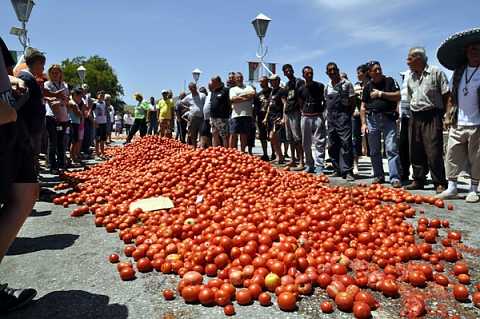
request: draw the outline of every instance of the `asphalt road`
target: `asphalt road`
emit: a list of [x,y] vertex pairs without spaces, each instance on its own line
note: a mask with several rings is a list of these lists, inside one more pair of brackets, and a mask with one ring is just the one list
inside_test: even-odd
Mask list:
[[[7,282],[13,287],[33,287],[39,291],[34,301],[25,308],[6,314],[0,314],[0,318],[12,319],[23,318],[203,318],[223,318],[223,307],[204,307],[199,304],[193,305],[186,304],[180,296],[173,301],[164,301],[161,291],[167,288],[174,289],[180,279],[175,275],[163,275],[155,271],[148,273],[137,273],[137,279],[127,282],[120,280],[116,266],[108,261],[109,254],[115,252],[123,256],[124,243],[118,239],[118,233],[107,233],[104,228],[96,228],[93,223],[94,216],[90,214],[82,217],[70,217],[71,207],[66,209],[50,202],[39,200],[0,267],[0,282]],[[452,229],[461,230],[463,237],[463,243],[469,247],[480,248],[480,235],[478,224],[480,213],[480,204],[468,204],[463,200],[445,201],[454,205],[454,210],[441,209],[429,204],[413,205],[416,209],[424,209],[426,213],[409,220],[415,224],[418,217],[449,219]],[[293,312],[281,312],[275,302],[271,307],[261,307],[257,302],[249,306],[240,306],[234,303],[236,310],[235,318],[353,318],[353,314],[336,311],[329,315],[322,314],[319,308],[320,301],[328,299],[325,293],[317,288],[314,294],[306,297],[298,303],[300,308]],[[399,307],[398,302],[377,295],[383,307],[372,312],[373,318],[396,318]],[[469,287],[471,292],[476,291],[473,283],[480,282],[479,256],[475,253],[464,252],[465,260],[469,263],[472,283]],[[459,313],[462,318],[480,318],[480,311],[470,302],[460,304],[460,311],[451,308],[449,314]],[[361,159],[360,182],[371,183],[370,166],[367,157]],[[53,187],[58,182],[58,178],[45,174],[42,183],[48,187]],[[468,187],[468,180],[462,179],[460,183],[461,197],[465,197]],[[413,192],[413,194],[434,195],[433,185],[429,184],[426,190]],[[331,184],[354,185],[358,182],[348,184],[339,178],[332,178]],[[443,300],[433,300],[428,302],[429,308],[434,309]],[[256,156],[260,154],[260,148],[256,147],[254,151]],[[442,228],[439,235],[443,237],[447,234]],[[426,318],[437,318],[435,313],[426,316]]]

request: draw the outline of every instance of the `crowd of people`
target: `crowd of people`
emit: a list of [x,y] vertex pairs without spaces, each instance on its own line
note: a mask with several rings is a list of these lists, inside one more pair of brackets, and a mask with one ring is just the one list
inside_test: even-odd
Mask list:
[[[88,85],[72,89],[64,82],[61,65],[52,63],[43,79],[46,58],[39,50],[29,47],[24,53],[26,68],[15,77],[13,73],[14,62],[1,37],[0,74],[0,196],[0,263],[38,198],[38,178],[41,167],[39,159],[43,148],[47,148],[48,169],[52,175],[80,163],[83,157],[105,160],[105,145],[111,142],[111,135],[127,134],[126,143],[130,143],[137,132],[142,136],[154,133],[166,138],[175,138],[194,147],[228,147],[251,153],[257,136],[261,143],[263,160],[313,174],[322,174],[328,166],[331,170],[330,176],[352,181],[359,172],[358,163],[360,156],[370,156],[374,184],[386,183],[386,177],[382,161],[385,156],[388,163],[388,181],[392,187],[413,190],[424,189],[430,172],[437,198],[458,199],[458,176],[463,173],[470,176],[470,187],[464,201],[468,203],[479,203],[478,186],[480,175],[480,71],[480,29],[471,29],[456,34],[444,41],[437,52],[437,57],[442,65],[454,72],[450,81],[440,68],[429,65],[424,47],[412,47],[406,56],[409,70],[400,73],[403,77],[402,89],[393,77],[383,75],[381,63],[373,60],[357,67],[357,81],[354,85],[334,62],[326,63],[325,71],[330,80],[325,84],[315,81],[312,66],[302,67],[302,79],[295,77],[291,64],[283,64],[282,71],[287,80],[283,86],[280,75],[259,78],[260,89],[245,83],[241,72],[230,73],[225,84],[218,75],[213,76],[207,87],[198,88],[193,82],[188,85],[190,93],[180,92],[178,101],[174,104],[172,91],[162,90],[162,99],[157,101],[152,96],[148,102],[139,92],[133,96],[137,103],[132,114],[115,112],[111,104],[111,97],[103,91],[97,92],[94,99],[88,91]],[[11,311],[23,306],[36,296],[35,289],[12,289],[5,283],[0,285],[0,312]],[[448,143],[444,155],[443,130],[448,131]],[[326,151],[331,163],[326,163]],[[410,173],[414,182],[409,183]]]

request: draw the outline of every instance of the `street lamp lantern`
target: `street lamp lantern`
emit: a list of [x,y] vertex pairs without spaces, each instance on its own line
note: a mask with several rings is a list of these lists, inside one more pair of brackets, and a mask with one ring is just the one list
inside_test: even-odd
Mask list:
[[197,68],[193,70],[192,73],[195,83],[196,85],[200,77],[201,71]]
[[13,6],[18,20],[21,22],[26,21],[24,22],[28,22],[30,15],[35,4],[33,0],[11,0]]
[[271,19],[266,16],[265,15],[260,13],[252,22],[254,28],[257,35],[260,39],[261,40],[265,37],[268,26],[269,22],[270,24]]
[[77,68],[77,72],[82,82],[82,86],[84,81],[84,80],[86,76],[86,70],[83,66],[82,64],[81,66]]
[[28,21],[33,8],[35,4],[33,0],[11,0],[13,7],[18,19],[22,24],[22,28],[12,27],[10,33],[17,36],[24,49],[24,53],[29,44],[29,39],[27,36],[26,24]]
[[258,59],[260,59],[260,63],[267,71],[270,75],[274,75],[273,74],[270,69],[266,66],[263,60],[268,51],[268,46],[263,46],[263,38],[265,37],[268,26],[271,20],[271,19],[264,15],[265,14],[260,13],[252,22],[254,28],[258,38],[259,38],[259,46],[258,46],[256,54]]

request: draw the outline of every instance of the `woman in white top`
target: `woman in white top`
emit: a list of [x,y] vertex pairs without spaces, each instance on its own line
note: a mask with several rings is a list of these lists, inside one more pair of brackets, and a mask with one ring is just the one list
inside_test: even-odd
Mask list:
[[44,85],[45,89],[53,93],[61,92],[64,95],[60,98],[46,98],[46,124],[48,136],[48,155],[51,174],[58,174],[59,169],[63,169],[65,166],[65,149],[64,142],[65,132],[69,121],[67,109],[67,105],[69,100],[69,91],[67,86],[63,81],[63,74],[61,66],[57,64],[53,64],[48,68],[47,75],[48,80]]

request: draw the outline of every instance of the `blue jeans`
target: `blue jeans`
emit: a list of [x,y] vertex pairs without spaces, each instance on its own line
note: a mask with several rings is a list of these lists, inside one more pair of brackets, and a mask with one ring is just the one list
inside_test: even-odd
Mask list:
[[[314,167],[323,169],[324,165],[325,152],[326,136],[325,120],[323,115],[315,116],[303,116],[302,114],[301,120],[302,140],[302,144],[305,154],[305,162],[308,167],[312,168]],[[313,140],[315,148],[315,158],[313,158],[312,153],[312,133],[313,135]]]
[[374,178],[378,178],[384,180],[384,172],[382,160],[382,142],[381,138],[383,133],[385,149],[388,162],[390,181],[391,184],[395,181],[400,181],[400,175],[399,171],[400,165],[400,159],[398,149],[399,140],[397,123],[391,120],[383,114],[379,113],[367,115],[368,137],[371,161],[374,174]]

